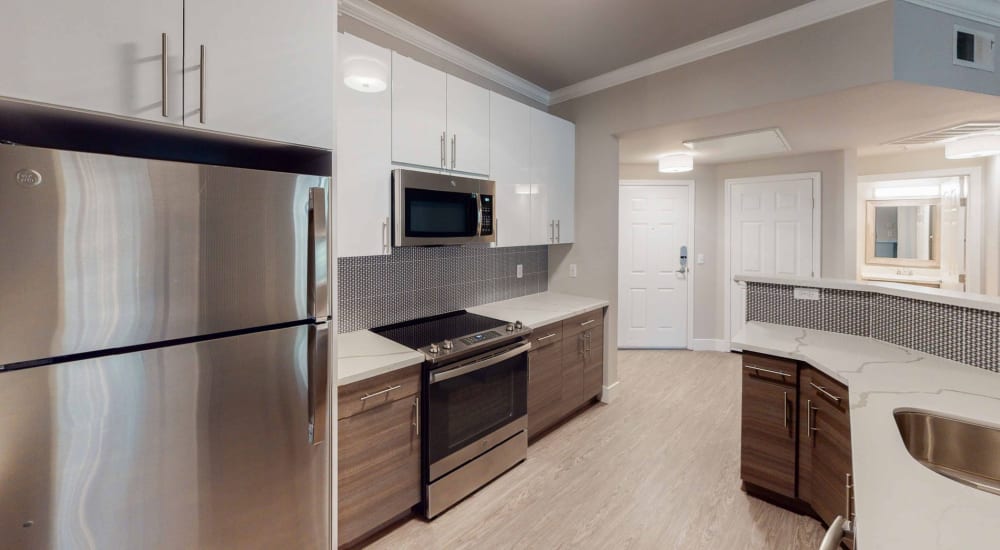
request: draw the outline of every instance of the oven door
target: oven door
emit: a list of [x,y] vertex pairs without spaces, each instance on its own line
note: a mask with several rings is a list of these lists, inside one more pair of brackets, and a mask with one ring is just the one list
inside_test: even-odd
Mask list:
[[528,353],[530,342],[519,342],[470,359],[433,370],[427,376],[427,407],[425,428],[430,483],[526,428]]
[[481,200],[480,180],[398,169],[393,172],[394,245],[399,246],[455,245],[493,241],[492,229],[483,237],[483,216]]

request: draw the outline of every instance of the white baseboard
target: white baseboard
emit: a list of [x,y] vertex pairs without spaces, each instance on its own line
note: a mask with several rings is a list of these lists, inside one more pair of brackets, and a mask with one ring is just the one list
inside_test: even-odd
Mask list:
[[705,351],[730,352],[730,342],[729,341],[720,339],[692,339],[692,351]]
[[620,381],[616,381],[610,385],[604,385],[600,399],[604,403],[610,403],[617,397],[618,391],[620,387]]

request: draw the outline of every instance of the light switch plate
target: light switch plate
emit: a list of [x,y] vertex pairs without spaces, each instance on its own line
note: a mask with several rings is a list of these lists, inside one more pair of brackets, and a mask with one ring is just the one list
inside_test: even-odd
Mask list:
[[696,263],[700,265],[705,263],[705,255],[700,253],[696,255]]
[[516,269],[516,277],[519,278],[523,278],[523,264],[517,264]]
[[811,300],[815,301],[820,300],[820,289],[816,288],[804,288],[796,287],[793,294],[795,299],[804,300]]
[[578,272],[577,269],[577,264],[571,264],[570,263],[569,268],[570,277],[573,278],[577,277]]

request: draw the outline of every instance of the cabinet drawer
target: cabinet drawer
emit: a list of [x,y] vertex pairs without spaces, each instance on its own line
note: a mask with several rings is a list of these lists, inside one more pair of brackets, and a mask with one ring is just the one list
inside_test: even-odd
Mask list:
[[603,324],[603,307],[598,309],[579,315],[563,321],[563,337],[566,338],[580,333],[585,330],[591,329]]
[[560,343],[563,337],[563,322],[558,322],[536,328],[533,328],[531,337],[532,349],[536,350],[545,347]]
[[417,394],[420,389],[420,380],[421,364],[409,367],[338,388],[338,419],[344,419],[373,409]]
[[744,351],[742,361],[743,375],[752,377],[756,379],[795,386],[798,382],[798,365],[796,361],[761,355]]
[[417,397],[412,395],[407,399],[399,399],[384,406],[338,421],[338,528],[339,545],[348,544],[371,532],[420,502],[420,441],[417,429]]

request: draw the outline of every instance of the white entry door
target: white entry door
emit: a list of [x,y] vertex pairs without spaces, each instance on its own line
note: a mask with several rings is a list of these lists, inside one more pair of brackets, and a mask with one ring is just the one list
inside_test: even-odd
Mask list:
[[619,346],[625,348],[686,348],[688,344],[688,298],[689,272],[682,268],[680,260],[682,247],[689,247],[690,187],[676,186],[624,186],[620,188],[619,217]]
[[819,203],[819,173],[727,180],[730,199],[729,209],[730,223],[730,338],[735,337],[745,325],[746,311],[746,286],[735,282],[731,278],[737,275],[783,276],[788,277],[819,277],[819,216],[815,206]]

